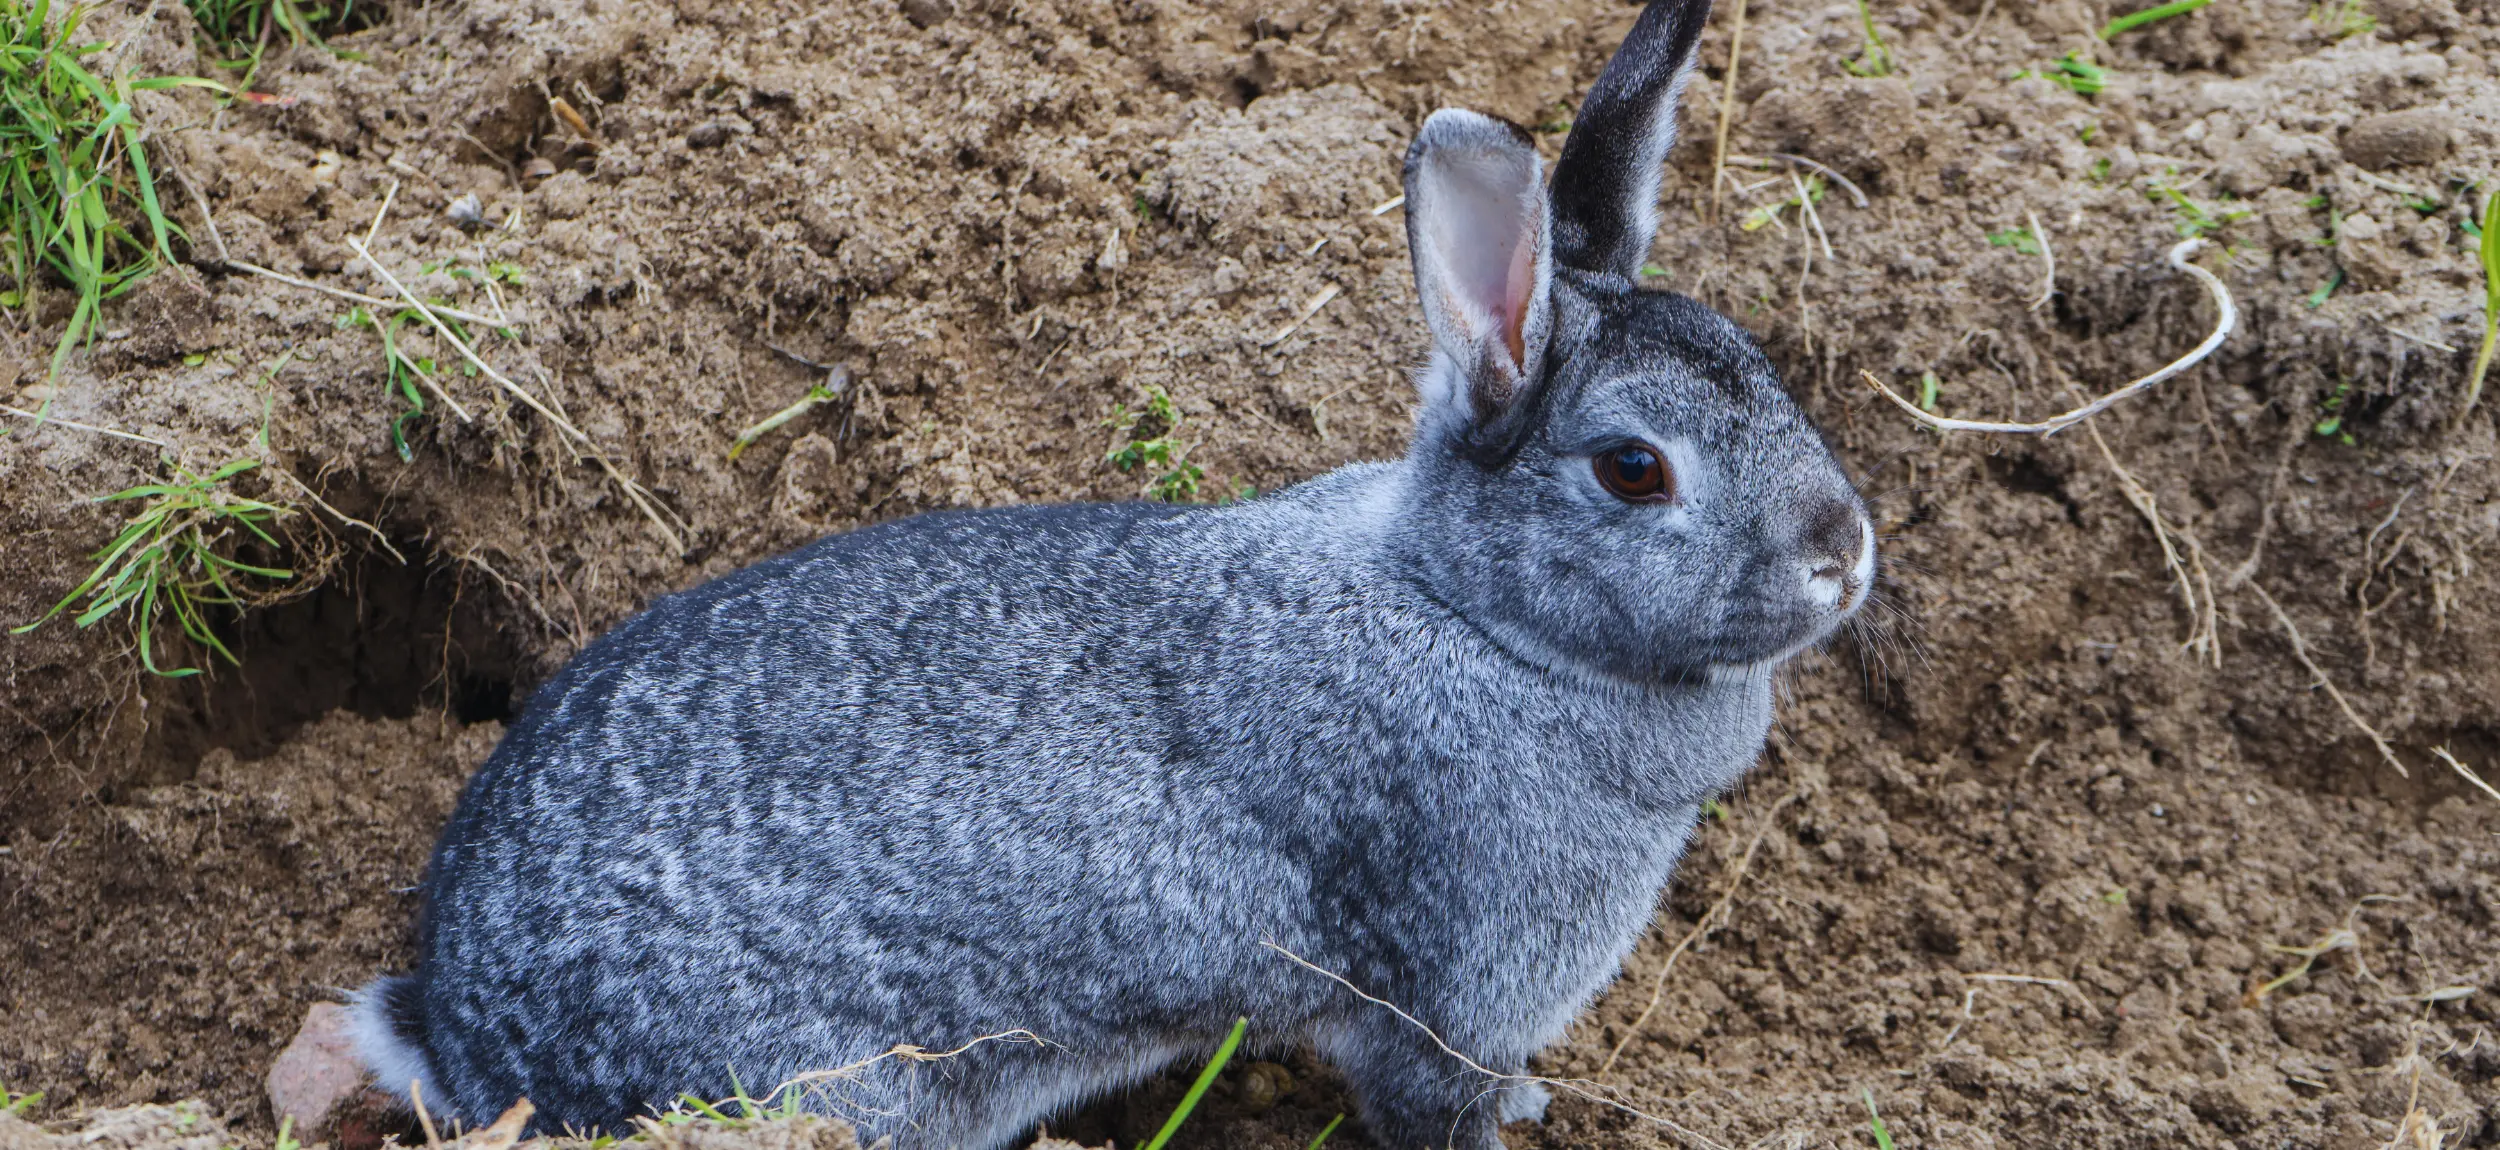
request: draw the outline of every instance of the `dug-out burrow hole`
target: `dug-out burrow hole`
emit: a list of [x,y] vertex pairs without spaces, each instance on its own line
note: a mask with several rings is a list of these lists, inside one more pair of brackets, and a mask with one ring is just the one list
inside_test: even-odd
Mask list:
[[497,581],[463,564],[427,562],[424,545],[403,540],[395,545],[408,562],[377,546],[355,550],[311,593],[222,622],[220,633],[241,664],[216,663],[207,674],[151,685],[148,763],[171,777],[141,780],[161,784],[186,778],[207,750],[223,748],[246,760],[270,754],[310,721],[340,708],[368,718],[404,718],[430,712],[462,724],[511,719],[536,684],[535,631]]

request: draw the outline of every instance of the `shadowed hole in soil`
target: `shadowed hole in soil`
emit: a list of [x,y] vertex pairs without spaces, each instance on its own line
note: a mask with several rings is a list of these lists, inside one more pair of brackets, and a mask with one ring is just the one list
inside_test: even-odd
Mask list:
[[[309,722],[336,709],[371,718],[405,718],[423,711],[440,711],[463,724],[510,719],[535,684],[517,613],[494,582],[462,567],[400,561],[377,547],[353,553],[323,585],[303,597],[253,612],[222,630],[241,666],[218,664],[211,673],[157,685],[151,693],[150,763],[177,777],[139,779],[150,785],[181,781],[210,749],[223,748],[246,760],[269,754]],[[404,555],[425,555],[424,545],[403,540],[396,545]]]

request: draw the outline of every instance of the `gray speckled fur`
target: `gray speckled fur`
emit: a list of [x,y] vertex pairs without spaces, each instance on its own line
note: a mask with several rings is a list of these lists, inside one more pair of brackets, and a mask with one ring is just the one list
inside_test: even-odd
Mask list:
[[[1733,783],[1759,753],[1778,661],[1827,634],[1862,599],[1873,556],[1859,499],[1749,339],[1690,299],[1638,290],[1570,238],[1625,231],[1547,217],[1532,152],[1481,117],[1442,112],[1420,134],[1407,170],[1411,207],[1428,214],[1480,184],[1444,183],[1453,164],[1483,162],[1538,254],[1529,369],[1496,379],[1464,278],[1429,238],[1415,255],[1437,341],[1414,445],[1403,460],[1350,467],[1236,507],[1062,506],[932,514],[834,537],[659,602],[588,648],[540,692],[465,793],[429,868],[418,967],[359,996],[360,1050],[390,1088],[420,1078],[430,1105],[476,1124],[526,1095],[543,1129],[618,1125],[684,1092],[713,1097],[871,1058],[900,1042],[937,1050],[1018,1028],[1050,1045],[989,1043],[935,1064],[878,1063],[841,1090],[848,1115],[906,1147],[990,1150],[1049,1114],[1211,1048],[1238,1015],[1262,1051],[1308,1043],[1348,1075],[1380,1145],[1491,1150],[1499,1115],[1534,1112],[1534,1098],[1503,1101],[1406,1023],[1260,944],[1270,939],[1411,1012],[1489,1068],[1516,1073],[1609,980],[1650,919],[1702,799]],[[1653,103],[1685,59],[1707,4],[1660,0],[1624,50],[1649,54],[1638,91],[1600,89],[1587,105],[1625,131],[1671,131]],[[1679,503],[1625,504],[1598,486],[1589,457],[1637,437],[1677,463]],[[1655,179],[1575,168],[1568,150],[1556,185],[1629,218]],[[1501,216],[1501,196],[1462,206]]]

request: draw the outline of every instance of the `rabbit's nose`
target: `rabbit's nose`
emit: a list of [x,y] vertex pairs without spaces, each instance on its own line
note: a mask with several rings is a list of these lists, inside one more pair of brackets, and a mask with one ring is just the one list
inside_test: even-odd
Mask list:
[[1825,505],[1809,522],[1802,541],[1804,554],[1801,564],[1807,598],[1825,609],[1853,609],[1871,580],[1873,559],[1872,529],[1865,516],[1853,507],[1837,501]]

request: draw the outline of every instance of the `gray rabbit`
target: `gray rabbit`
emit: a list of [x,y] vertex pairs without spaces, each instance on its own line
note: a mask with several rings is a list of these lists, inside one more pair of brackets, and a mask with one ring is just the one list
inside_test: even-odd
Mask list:
[[[1347,1075],[1376,1145],[1491,1150],[1503,1119],[1535,1115],[1542,1096],[1467,1068],[1415,1026],[1263,943],[1271,942],[1403,1009],[1486,1068],[1514,1075],[1606,985],[1647,925],[1704,800],[1739,779],[1764,744],[1780,662],[1830,635],[1869,594],[1875,543],[1861,498],[1745,332],[1691,299],[1635,286],[1657,222],[1658,183],[1707,0],[1656,0],[1595,84],[1547,189],[1531,138],[1499,119],[1445,109],[1421,128],[1404,165],[1408,237],[1432,345],[1411,450],[1236,506],[1074,505],[931,514],[835,536],[661,601],[586,649],[539,692],[466,791],[430,862],[415,972],[376,981],[357,1000],[360,1051],[383,1084],[475,1125],[526,1095],[542,1128],[617,1128],[686,1092],[712,1099],[847,1065],[825,1104],[903,1148],[1001,1148],[1050,1115],[1208,1053],[1242,1015],[1254,1050],[1312,1049]],[[872,1060],[900,1043],[939,1052],[972,1044],[942,1061]],[[1043,1041],[973,1040],[1019,1030]]]

